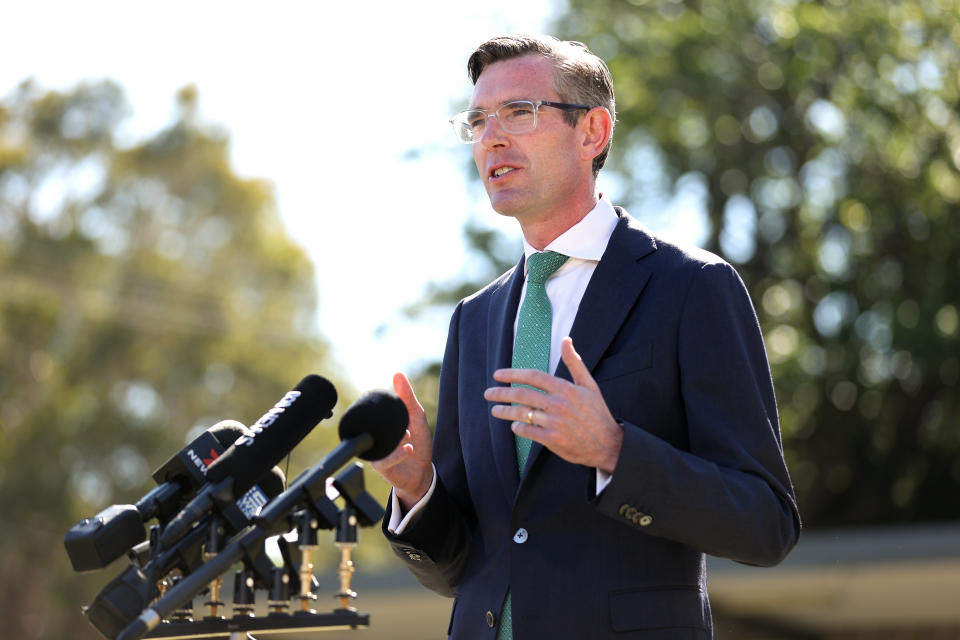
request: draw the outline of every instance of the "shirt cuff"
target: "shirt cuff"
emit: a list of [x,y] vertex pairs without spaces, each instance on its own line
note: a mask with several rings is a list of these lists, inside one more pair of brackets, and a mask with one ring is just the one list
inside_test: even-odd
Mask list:
[[612,474],[609,474],[599,469],[596,469],[596,495],[599,496],[600,494],[612,480]]
[[400,535],[422,509],[432,495],[435,489],[437,476],[435,467],[431,462],[432,474],[433,474],[431,484],[423,498],[419,501],[404,515],[402,506],[395,494],[395,490],[391,490],[391,517],[387,527],[388,531],[394,535]]

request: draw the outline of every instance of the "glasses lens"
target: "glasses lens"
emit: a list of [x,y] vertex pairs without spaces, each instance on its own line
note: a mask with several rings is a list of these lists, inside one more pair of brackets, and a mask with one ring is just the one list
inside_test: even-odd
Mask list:
[[485,112],[478,110],[467,110],[456,115],[451,121],[458,139],[462,142],[467,143],[473,143],[482,133],[487,117]]
[[451,121],[458,139],[463,143],[472,144],[482,135],[486,125],[488,117],[496,117],[503,130],[509,133],[527,133],[535,130],[537,123],[537,104],[530,101],[522,100],[507,103],[503,105],[493,114],[488,115],[484,110],[466,110],[456,115]]
[[505,104],[498,109],[497,116],[502,127],[507,131],[511,133],[526,133],[532,131],[536,128],[536,107],[534,103],[529,101],[513,101]]

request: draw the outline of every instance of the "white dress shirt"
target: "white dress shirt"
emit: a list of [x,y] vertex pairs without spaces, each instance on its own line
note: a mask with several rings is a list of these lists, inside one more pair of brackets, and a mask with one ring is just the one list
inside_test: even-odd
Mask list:
[[[586,288],[617,224],[618,218],[609,199],[602,195],[596,206],[577,223],[546,246],[543,251],[554,251],[570,257],[545,283],[546,292],[551,305],[552,314],[549,371],[554,374],[561,359],[560,346],[563,338],[569,335]],[[432,495],[436,481],[436,470],[434,466],[432,483],[426,495],[404,515],[398,500],[391,491],[392,511],[388,529],[392,534],[400,534],[406,526]],[[611,476],[598,469],[596,491],[600,492],[609,483]],[[523,243],[525,258],[538,251],[524,239]],[[521,301],[526,292],[527,259],[524,263],[524,280]],[[514,336],[516,332],[520,305],[514,320]]]

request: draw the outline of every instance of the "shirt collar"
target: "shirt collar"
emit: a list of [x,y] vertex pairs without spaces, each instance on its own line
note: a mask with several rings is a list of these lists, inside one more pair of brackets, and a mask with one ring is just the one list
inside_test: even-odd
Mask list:
[[[545,247],[544,251],[554,251],[578,259],[594,261],[599,261],[617,224],[619,219],[610,200],[602,193],[594,208],[584,216],[581,220],[559,236]],[[523,238],[524,254],[526,258],[538,251]],[[526,272],[526,259],[524,267]]]

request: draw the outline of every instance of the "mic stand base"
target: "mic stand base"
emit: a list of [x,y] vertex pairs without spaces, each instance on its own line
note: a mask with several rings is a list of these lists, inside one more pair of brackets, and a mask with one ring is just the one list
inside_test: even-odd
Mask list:
[[346,630],[370,627],[370,613],[345,610],[336,610],[330,613],[283,615],[271,615],[264,617],[251,618],[247,617],[215,620],[203,620],[192,622],[164,622],[142,637],[147,638],[161,638],[234,640],[238,637],[245,640],[244,635],[236,636],[234,634],[258,633],[311,632]]

